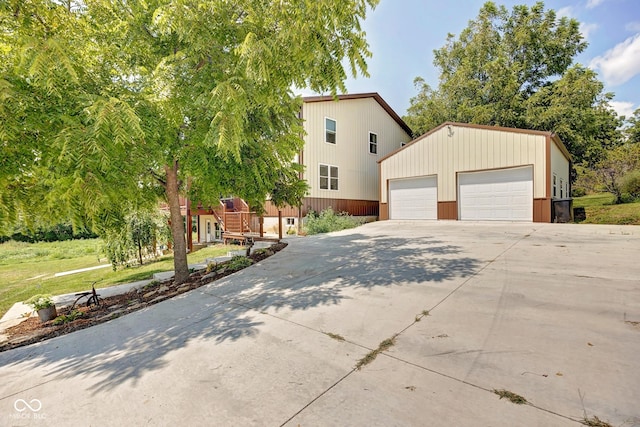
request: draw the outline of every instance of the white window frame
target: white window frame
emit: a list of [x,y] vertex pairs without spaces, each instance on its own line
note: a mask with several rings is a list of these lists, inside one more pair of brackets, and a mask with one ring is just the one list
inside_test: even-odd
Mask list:
[[[378,155],[378,149],[377,151],[378,145],[378,134],[373,132],[368,131],[368,150],[369,154]],[[375,137],[375,142],[372,142],[372,135],[376,136]],[[375,147],[375,151],[372,151],[372,147]]]
[[560,182],[560,198],[564,198],[564,181],[561,177]]
[[[339,191],[339,175],[338,170],[339,170],[338,166],[320,163],[318,168],[319,176],[319,189],[323,190],[334,191]],[[327,178],[327,188],[322,188],[322,178]],[[321,170],[323,166],[327,167],[327,171],[328,175],[322,175]],[[336,178],[332,177],[332,173],[331,172],[334,167],[336,172]],[[335,180],[335,187],[337,188],[332,188],[332,181]]]
[[[337,145],[337,120],[330,117],[325,116],[324,119],[324,142],[328,144]],[[327,123],[328,119],[334,123],[335,130],[331,130],[327,128]],[[332,132],[333,136],[334,142],[326,141],[328,140],[327,135]]]
[[553,198],[557,197],[557,176],[554,172],[552,180],[553,186],[553,191],[552,196]]
[[295,218],[291,217],[287,217],[289,218],[286,218],[286,225],[291,226],[295,225]]

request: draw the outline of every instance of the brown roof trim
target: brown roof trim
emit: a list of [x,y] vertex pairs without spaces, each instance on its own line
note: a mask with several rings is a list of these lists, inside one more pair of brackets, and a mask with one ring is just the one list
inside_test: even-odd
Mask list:
[[553,133],[551,136],[551,138],[566,158],[568,160],[572,163],[572,156],[564,144],[560,139],[557,134]]
[[377,92],[372,92],[370,93],[348,94],[337,95],[335,96],[330,95],[324,96],[313,96],[303,97],[302,99],[304,103],[322,102],[343,100],[372,98],[376,100],[381,107],[392,117],[409,136],[414,135],[410,128],[402,119]]
[[571,156],[567,149],[560,139],[555,133],[547,131],[542,131],[525,129],[486,125],[472,124],[453,122],[445,122],[440,125],[410,142],[404,146],[390,153],[386,156],[378,160],[379,163],[392,156],[410,145],[435,133],[447,126],[459,127],[477,129],[516,133],[545,136],[552,139],[556,145],[568,160],[571,161]]

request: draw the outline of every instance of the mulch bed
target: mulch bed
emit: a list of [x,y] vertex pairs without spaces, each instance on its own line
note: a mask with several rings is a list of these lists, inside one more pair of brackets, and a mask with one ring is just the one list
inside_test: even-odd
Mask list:
[[[217,264],[215,269],[210,272],[203,270],[196,271],[191,274],[187,282],[180,284],[175,284],[173,280],[157,281],[139,289],[134,289],[126,293],[102,299],[100,305],[93,305],[88,307],[83,304],[75,306],[74,310],[83,313],[75,319],[56,325],[53,320],[43,323],[36,317],[31,317],[17,325],[7,329],[4,333],[10,337],[8,341],[0,346],[0,352],[42,341],[99,324],[144,308],[210,283],[238,271],[229,267],[230,261]],[[281,242],[273,245],[269,248],[254,251],[249,257],[254,264],[265,259],[286,247],[286,243]],[[71,306],[59,308],[58,316],[71,314]]]

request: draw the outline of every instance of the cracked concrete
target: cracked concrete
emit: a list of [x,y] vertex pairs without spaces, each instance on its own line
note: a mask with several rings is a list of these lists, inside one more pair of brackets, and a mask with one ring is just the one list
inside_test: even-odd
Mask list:
[[[288,248],[263,262],[217,282],[109,322],[32,346],[0,353],[0,425],[51,425],[65,423],[105,425],[172,424],[207,425],[494,425],[547,426],[574,425],[587,414],[617,425],[640,425],[637,403],[640,399],[640,330],[632,323],[640,321],[640,266],[630,260],[640,259],[640,227],[538,224],[386,221],[332,234],[291,240]],[[395,343],[358,371],[356,362],[396,333]],[[495,395],[493,389],[505,389],[522,396],[532,404],[516,405]],[[23,401],[37,407],[35,399],[42,405],[38,412],[24,406]]]

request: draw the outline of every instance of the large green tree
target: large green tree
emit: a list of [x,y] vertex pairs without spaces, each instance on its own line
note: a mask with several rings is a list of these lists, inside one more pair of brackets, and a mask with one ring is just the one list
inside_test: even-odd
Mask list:
[[255,206],[261,204],[269,193],[288,194],[292,200],[305,194],[296,168],[290,162],[302,145],[302,127],[297,115],[302,101],[292,93],[292,87],[307,87],[320,93],[344,91],[347,72],[366,74],[366,59],[370,54],[360,23],[379,0],[302,0],[293,2],[277,0],[158,0],[136,1],[114,0],[4,0],[0,5],[0,148],[0,225],[36,216],[71,217],[78,224],[88,223],[96,230],[106,230],[118,224],[123,211],[138,209],[164,199],[169,206],[173,239],[176,281],[181,282],[188,278],[183,222],[178,199],[182,194],[207,203],[216,201],[221,194],[236,194]]
[[626,138],[628,143],[636,144],[640,144],[640,108],[635,110],[632,116],[627,119],[627,125],[629,125],[625,128],[625,132]]
[[420,77],[414,81],[419,92],[412,100],[405,120],[419,135],[446,121],[450,121],[556,131],[578,162],[585,160],[593,164],[601,158],[603,149],[620,141],[620,136],[616,129],[621,123],[608,103],[612,96],[603,92],[603,86],[593,71],[573,63],[575,56],[586,48],[577,20],[557,16],[553,10],[546,10],[543,3],[515,6],[511,11],[488,1],[481,9],[476,19],[471,21],[458,38],[449,33],[445,46],[434,51],[434,64],[440,71],[438,88],[433,89]]

